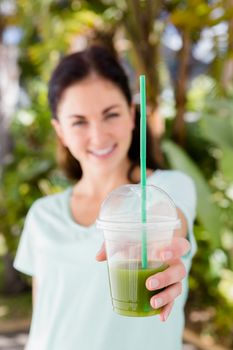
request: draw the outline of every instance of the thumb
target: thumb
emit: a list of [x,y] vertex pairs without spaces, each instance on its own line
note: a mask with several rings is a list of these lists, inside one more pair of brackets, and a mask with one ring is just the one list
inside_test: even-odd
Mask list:
[[100,249],[97,253],[96,256],[96,260],[98,261],[102,261],[106,260],[106,255],[105,244],[103,243]]

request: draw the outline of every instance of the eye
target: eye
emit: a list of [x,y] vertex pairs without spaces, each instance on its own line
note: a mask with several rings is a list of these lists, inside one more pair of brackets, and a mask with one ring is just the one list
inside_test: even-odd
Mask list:
[[120,114],[115,112],[116,113],[110,113],[106,115],[106,119],[118,117],[120,116]]
[[79,120],[75,121],[70,125],[75,126],[81,126],[87,124],[87,122],[83,120]]

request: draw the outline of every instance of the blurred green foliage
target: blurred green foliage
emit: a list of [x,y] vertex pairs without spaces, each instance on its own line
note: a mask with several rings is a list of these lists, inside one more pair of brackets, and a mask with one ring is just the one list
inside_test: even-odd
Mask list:
[[[150,65],[146,59],[150,45],[161,45],[161,34],[169,21],[182,33],[188,31],[190,35],[190,45],[194,45],[199,38],[204,25],[213,26],[223,21],[231,21],[233,17],[224,0],[211,3],[202,0],[194,1],[158,1],[157,11],[164,11],[167,15],[165,20],[156,17],[153,26],[144,31],[138,24],[144,21],[151,8],[155,11],[153,2],[123,0],[111,1],[41,1],[18,0],[14,22],[23,29],[24,34],[20,46],[21,87],[27,92],[29,104],[18,109],[12,122],[11,131],[14,142],[14,150],[10,163],[5,167],[0,187],[0,256],[8,252],[14,255],[27,211],[35,199],[66,187],[68,182],[56,167],[54,156],[55,152],[55,136],[50,125],[50,115],[47,102],[47,83],[51,70],[62,55],[70,50],[82,46],[85,41],[102,40],[113,46],[114,35],[121,38],[121,45],[115,45],[121,53],[124,45],[124,54],[137,73],[141,71],[143,66],[140,62],[144,61],[144,67]],[[215,58],[209,71],[186,87],[186,110],[195,116],[194,121],[185,123],[187,134],[185,148],[172,141],[172,128],[177,118],[166,119],[167,128],[163,139],[162,146],[168,167],[182,170],[191,176],[195,182],[198,196],[197,219],[195,223],[195,234],[198,245],[198,251],[195,257],[190,278],[190,323],[193,310],[214,308],[207,322],[197,321],[201,332],[206,332],[230,347],[233,346],[232,332],[233,294],[233,162],[233,106],[232,85],[225,86],[219,78],[219,71],[225,71],[225,63],[232,53],[230,45],[224,55],[215,42]],[[166,89],[169,79],[164,80],[164,72],[169,76],[168,70],[160,63],[158,68],[161,90]],[[132,11],[142,8],[142,18],[137,11],[137,21],[131,19]],[[150,96],[153,96],[153,85],[156,80],[151,79]],[[219,16],[211,16],[215,9],[220,9]],[[178,87],[174,84],[169,83],[174,91]],[[148,99],[153,106],[153,98]],[[161,62],[161,57],[156,62]]]
[[[232,342],[233,282],[233,190],[232,164],[233,118],[232,110],[233,106],[233,100],[230,95],[229,98],[206,99],[201,112],[202,116],[193,129],[190,129],[188,134],[189,142],[194,144],[199,143],[199,147],[203,147],[203,152],[213,159],[211,163],[204,158],[198,158],[194,160],[182,149],[170,140],[164,140],[163,147],[168,162],[172,168],[179,169],[190,175],[194,179],[197,190],[197,219],[194,230],[198,245],[198,250],[193,262],[190,278],[190,292],[188,308],[190,320],[195,310],[209,310],[209,316],[203,320],[193,322],[196,329],[198,327],[195,323],[199,324],[199,334],[207,333],[220,342],[225,344],[231,348]],[[211,170],[206,168],[206,164],[212,164]],[[196,149],[191,149],[191,155]],[[200,324],[206,324],[201,328]]]
[[51,145],[55,142],[51,142],[51,132],[49,112],[47,107],[46,92],[42,84],[36,84],[34,85],[33,102],[27,109],[18,111],[11,125],[11,132],[14,142],[14,151],[10,164],[4,169],[3,176],[0,188],[0,199],[1,203],[0,214],[0,232],[4,233],[5,241],[7,248],[10,252],[15,252],[19,235],[23,225],[25,214],[35,199],[42,195],[41,186],[41,182],[54,167],[53,153]]

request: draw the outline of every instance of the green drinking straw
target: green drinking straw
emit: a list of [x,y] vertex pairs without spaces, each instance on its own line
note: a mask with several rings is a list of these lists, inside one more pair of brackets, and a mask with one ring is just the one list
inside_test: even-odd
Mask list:
[[[145,224],[147,220],[146,213],[146,91],[145,76],[140,74],[140,112],[141,116],[140,121],[140,160],[141,182],[141,191],[142,195],[141,200],[141,222]],[[142,231],[142,269],[146,269],[148,264],[147,261],[147,240],[146,231],[144,228]]]

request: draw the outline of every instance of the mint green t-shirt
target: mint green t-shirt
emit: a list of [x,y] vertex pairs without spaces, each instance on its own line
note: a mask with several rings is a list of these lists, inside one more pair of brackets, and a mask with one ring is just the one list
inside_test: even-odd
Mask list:
[[[106,262],[97,262],[95,257],[103,242],[102,234],[94,226],[84,227],[76,223],[72,217],[70,209],[70,199],[72,188],[69,188],[63,192],[37,200],[31,208],[27,216],[14,264],[15,268],[22,272],[35,277],[37,282],[36,300],[34,307],[28,343],[26,347],[27,350],[158,350],[181,350],[184,324],[184,306],[188,293],[187,277],[183,282],[183,292],[176,300],[170,316],[166,322],[162,323],[158,316],[139,318],[123,317],[113,312],[111,303]],[[190,268],[192,256],[197,248],[193,234],[193,221],[195,217],[196,195],[192,180],[186,175],[178,171],[165,171],[157,170],[148,179],[148,183],[156,185],[166,191],[184,214],[188,223],[188,237],[192,246],[191,251],[183,259],[188,272]]]

